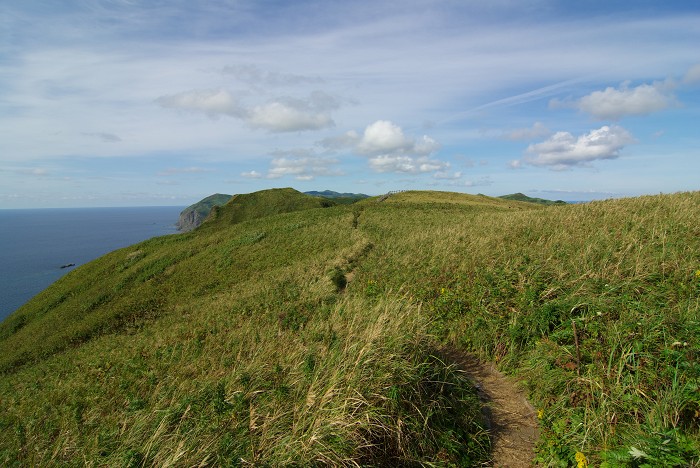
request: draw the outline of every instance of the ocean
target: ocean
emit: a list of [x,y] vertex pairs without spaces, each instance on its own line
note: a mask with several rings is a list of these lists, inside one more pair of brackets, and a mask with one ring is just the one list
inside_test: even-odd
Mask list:
[[[69,271],[81,265],[112,251],[153,237],[177,233],[175,224],[183,207],[130,207],[124,208],[29,209],[0,210],[0,321]],[[70,267],[60,268],[70,264],[76,264]]]

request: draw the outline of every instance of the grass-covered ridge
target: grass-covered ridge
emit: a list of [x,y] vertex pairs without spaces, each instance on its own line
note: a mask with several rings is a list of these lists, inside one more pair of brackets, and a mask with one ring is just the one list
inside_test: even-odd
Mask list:
[[448,348],[475,352],[522,379],[543,421],[538,460],[552,466],[576,465],[584,456],[590,464],[614,466],[686,466],[698,463],[700,295],[700,193],[690,193],[551,207],[485,197],[433,192],[405,192],[349,205],[265,215],[262,206],[280,194],[260,192],[251,204],[264,216],[242,220],[232,203],[194,232],[154,239],[107,255],[68,274],[0,324],[0,431],[0,459],[3,463],[46,464],[162,465],[227,464],[478,464],[487,457],[488,441],[481,426],[478,403],[470,384],[440,350]]
[[327,208],[337,204],[331,200],[304,194],[291,188],[281,188],[260,191],[248,194],[241,194],[235,195],[226,203],[225,208],[217,206],[212,207],[205,222],[209,228],[229,224],[233,224],[283,213],[319,208]]
[[513,194],[505,195],[498,197],[507,200],[513,200],[534,203],[545,205],[562,205],[567,203],[560,200],[553,200],[545,199],[534,197],[530,197],[522,193],[517,193]]

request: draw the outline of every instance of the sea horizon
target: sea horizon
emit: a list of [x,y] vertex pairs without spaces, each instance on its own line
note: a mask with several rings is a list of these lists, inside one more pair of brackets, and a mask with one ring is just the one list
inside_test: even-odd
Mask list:
[[0,247],[0,322],[10,315],[29,300],[66,274],[79,266],[115,250],[158,236],[178,233],[175,223],[184,206],[134,206],[128,207],[0,208]]

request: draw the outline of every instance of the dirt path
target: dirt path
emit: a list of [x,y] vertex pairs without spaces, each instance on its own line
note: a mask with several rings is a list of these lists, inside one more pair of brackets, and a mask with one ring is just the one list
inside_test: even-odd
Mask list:
[[446,352],[459,368],[468,374],[478,388],[480,397],[484,403],[484,414],[491,433],[493,463],[494,467],[512,468],[531,467],[534,455],[534,448],[539,436],[539,430],[535,410],[525,397],[523,391],[516,386],[513,380],[503,375],[491,364],[480,361],[476,356],[452,350]]

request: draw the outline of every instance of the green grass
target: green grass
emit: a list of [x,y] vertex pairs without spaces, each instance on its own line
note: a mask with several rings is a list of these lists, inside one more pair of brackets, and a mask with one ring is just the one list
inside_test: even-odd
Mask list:
[[0,461],[6,465],[106,465],[110,466],[288,464],[477,466],[488,459],[489,444],[472,384],[438,350],[451,347],[476,353],[521,380],[542,417],[537,459],[546,466],[576,466],[577,451],[595,466],[689,466],[698,465],[700,410],[700,316],[700,192],[552,207],[444,192],[405,192],[343,206],[321,207],[286,189],[236,197],[194,232],[155,239],[111,253],[71,272],[0,324]]

